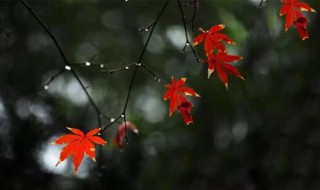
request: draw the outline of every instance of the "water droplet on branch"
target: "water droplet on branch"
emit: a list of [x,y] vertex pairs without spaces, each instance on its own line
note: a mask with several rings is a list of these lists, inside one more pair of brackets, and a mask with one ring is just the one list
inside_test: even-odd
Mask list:
[[71,67],[67,65],[65,67],[66,70],[71,70]]

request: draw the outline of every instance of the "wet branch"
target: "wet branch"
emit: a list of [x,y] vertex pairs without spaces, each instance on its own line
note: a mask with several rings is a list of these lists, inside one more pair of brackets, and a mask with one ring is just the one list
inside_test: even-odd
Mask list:
[[90,103],[95,110],[97,117],[98,123],[101,128],[102,124],[101,117],[101,112],[100,110],[95,103],[92,98],[89,94],[86,88],[80,78],[76,72],[76,71],[71,68],[71,65],[62,49],[60,45],[53,34],[44,23],[35,13],[32,8],[27,2],[23,0],[19,0],[27,9],[36,20],[46,32],[50,37],[54,43],[58,50],[62,58],[63,58],[66,70],[69,70],[74,77],[78,82],[85,93]]

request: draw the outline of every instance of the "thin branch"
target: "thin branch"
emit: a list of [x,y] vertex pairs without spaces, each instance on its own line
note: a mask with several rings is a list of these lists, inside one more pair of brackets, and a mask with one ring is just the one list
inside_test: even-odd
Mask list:
[[142,67],[149,73],[153,76],[157,83],[158,81],[158,83],[161,82],[165,84],[170,84],[168,82],[163,79],[160,78],[144,64],[142,64]]
[[121,115],[116,118],[110,118],[110,123],[105,126],[102,126],[101,129],[101,133],[108,128],[118,121],[121,117]]
[[139,31],[142,32],[148,32],[149,31],[151,27],[153,27],[155,23],[153,22],[152,24],[145,28],[139,28]]
[[191,48],[189,49],[191,49],[193,54],[196,61],[199,62],[199,60],[195,52],[195,51],[190,42],[189,39],[187,31],[186,22],[186,17],[183,11],[181,2],[179,1],[181,0],[177,0],[177,1],[179,8],[181,16],[183,22],[184,30],[185,34],[186,42],[182,50],[183,54],[187,46]]
[[133,65],[136,65],[136,63],[131,63],[127,65],[126,65],[123,67],[121,67],[117,69],[109,70],[100,70],[103,72],[109,72],[107,73],[111,74],[121,71],[130,69]]
[[97,114],[97,119],[100,127],[101,125],[102,127],[101,116],[101,112],[97,106],[94,102],[92,98],[89,94],[77,73],[76,72],[75,70],[71,69],[70,64],[67,58],[60,45],[53,34],[44,23],[35,13],[30,5],[28,4],[23,0],[19,0],[27,9],[31,14],[37,21],[42,27],[50,37],[54,43],[58,50],[65,63],[65,67],[70,69],[71,72],[74,77],[78,82],[85,93],[90,103],[93,107],[95,110]]
[[196,31],[197,30],[194,26],[195,19],[197,11],[199,1],[198,0],[194,0],[194,4],[193,15],[191,21],[191,27],[193,31]]
[[87,62],[77,63],[70,63],[70,66],[79,66],[90,67],[90,66],[102,69],[106,66],[104,64],[100,64],[92,63],[89,61],[85,61]]
[[[127,96],[122,114],[123,118],[124,116],[125,126],[125,131],[127,131],[126,120],[126,111],[131,93],[134,81],[139,68],[142,64],[142,61],[151,38],[153,34],[155,28],[162,14],[166,8],[170,0],[166,0],[166,1],[159,13],[152,25],[151,26],[150,24],[151,28],[149,35],[145,44],[139,57],[138,62],[137,62],[133,73],[131,79],[128,91]],[[127,133],[125,134],[126,138],[126,142],[128,142],[127,135]]]
[[124,116],[123,119],[124,117],[125,131],[125,143],[128,144],[129,142],[127,134],[127,126],[126,115],[122,115]]
[[199,2],[199,0],[194,0],[190,1],[181,5],[186,6],[187,6],[187,7],[191,5],[191,4],[195,5],[193,7],[193,12],[191,22],[191,27],[193,31],[196,31],[197,30],[194,26],[195,19],[196,15]]
[[48,89],[50,84],[60,75],[67,69],[63,69],[61,70],[55,74],[51,76],[45,85],[44,88],[46,91]]
[[128,91],[125,103],[122,114],[125,115],[126,113],[126,111],[128,104],[132,89],[134,80],[136,76],[138,69],[141,64],[139,66],[137,65],[135,66],[134,71],[132,75]]

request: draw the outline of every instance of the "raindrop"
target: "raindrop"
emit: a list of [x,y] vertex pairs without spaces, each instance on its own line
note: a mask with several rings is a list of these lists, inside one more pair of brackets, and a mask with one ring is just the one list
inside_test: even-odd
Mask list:
[[140,62],[135,64],[138,66],[141,66],[141,63]]
[[115,118],[111,118],[110,121],[110,122],[114,122],[115,120]]
[[129,69],[129,66],[126,66],[125,68],[126,70]]
[[66,70],[71,70],[71,67],[67,65],[65,67]]
[[104,68],[104,64],[100,64],[100,68]]
[[47,85],[45,85],[44,88],[46,90],[48,90],[49,86]]
[[87,61],[88,62],[85,62],[86,67],[87,66],[90,66],[91,64],[91,63]]
[[120,116],[123,118],[126,116],[123,114]]
[[161,82],[161,78],[160,80],[156,75],[154,79],[158,82]]

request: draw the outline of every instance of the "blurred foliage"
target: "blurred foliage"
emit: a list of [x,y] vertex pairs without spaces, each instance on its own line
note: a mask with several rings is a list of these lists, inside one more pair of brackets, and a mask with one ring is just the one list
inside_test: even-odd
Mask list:
[[[225,90],[215,73],[211,79],[207,79],[206,65],[195,62],[191,52],[180,53],[185,42],[182,24],[176,1],[172,1],[160,20],[143,61],[162,78],[168,79],[172,76],[189,78],[187,84],[203,96],[193,100],[195,105],[192,114],[196,123],[186,127],[178,112],[169,119],[167,102],[161,101],[165,88],[143,70],[139,70],[128,108],[128,119],[136,123],[140,131],[139,135],[129,135],[130,142],[122,152],[111,145],[112,138],[116,131],[117,124],[103,134],[110,144],[100,149],[96,165],[88,160],[81,165],[79,174],[75,177],[70,161],[54,169],[54,165],[58,158],[60,149],[49,144],[55,136],[66,133],[65,126],[78,127],[85,131],[97,127],[95,112],[72,76],[65,72],[52,83],[47,91],[42,89],[50,77],[63,68],[63,61],[51,40],[22,4],[17,1],[0,1],[1,30],[0,42],[0,167],[1,189],[194,189],[295,190],[320,190],[320,68],[318,55],[320,47],[320,21],[319,14],[306,13],[310,20],[308,28],[311,39],[302,42],[294,28],[285,33],[283,24],[284,18],[279,17],[280,1],[273,1],[259,9],[259,0],[244,1],[200,0],[195,24],[206,29],[218,23],[226,24],[225,32],[238,43],[237,47],[229,47],[230,52],[243,56],[244,60],[237,64],[247,81],[230,77],[229,91]],[[152,24],[164,1],[110,1],[60,0],[56,1],[29,1],[34,10],[55,35],[71,62],[84,62],[99,53],[92,63],[103,64],[105,69],[114,69],[137,61],[148,34],[137,30]],[[107,116],[118,116],[124,105],[132,70],[109,74],[95,67],[75,66],[97,104]],[[319,0],[309,0],[308,4],[319,11],[320,4]],[[192,6],[183,8],[189,18],[192,14]],[[196,47],[198,55],[203,58],[203,47]],[[198,33],[189,30],[192,38]],[[3,30],[10,33],[9,38]]]

